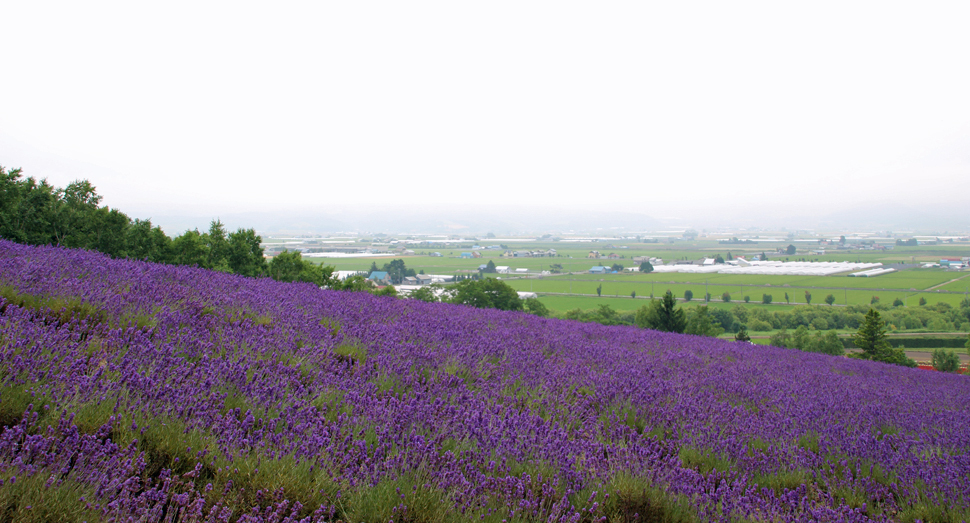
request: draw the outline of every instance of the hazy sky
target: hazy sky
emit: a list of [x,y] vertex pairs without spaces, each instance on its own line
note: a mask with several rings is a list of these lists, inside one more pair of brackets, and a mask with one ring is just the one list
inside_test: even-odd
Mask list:
[[436,2],[5,2],[0,12],[4,27],[0,55],[0,164],[63,185],[76,178],[90,178],[108,203],[136,216],[161,210],[210,213],[413,202],[417,208],[445,199],[473,206],[488,203],[612,207],[666,217],[709,209],[758,214],[767,210],[828,211],[842,205],[881,201],[956,204],[970,201],[970,8],[968,3],[738,2],[449,2]]

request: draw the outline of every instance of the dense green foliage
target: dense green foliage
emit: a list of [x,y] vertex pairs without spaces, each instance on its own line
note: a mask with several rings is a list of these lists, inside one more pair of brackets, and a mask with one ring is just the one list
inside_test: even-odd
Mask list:
[[769,341],[770,345],[795,349],[810,352],[817,352],[832,355],[844,355],[844,344],[833,329],[824,334],[819,330],[810,331],[805,325],[799,325],[793,333],[789,334],[787,329],[783,329],[772,335]]
[[954,373],[958,371],[959,367],[959,358],[954,351],[945,349],[935,349],[932,354],[932,365],[935,370],[942,372],[949,372]]
[[542,317],[549,317],[550,312],[546,306],[540,301],[536,298],[527,298],[524,302],[524,307],[526,311],[532,314]]
[[408,299],[414,299],[426,302],[438,302],[438,293],[442,286],[435,284],[431,285],[426,285],[414,290],[407,294]]
[[480,280],[464,280],[448,288],[449,297],[445,300],[451,303],[468,305],[479,308],[492,308],[502,310],[523,310],[523,303],[514,289],[500,280],[493,278],[485,278]]
[[716,337],[725,331],[710,313],[708,306],[699,306],[692,311],[693,313],[688,315],[685,328],[683,333],[698,335]]
[[269,262],[268,273],[274,280],[290,282],[299,281],[313,283],[322,287],[332,285],[333,267],[319,265],[311,263],[302,259],[302,255],[298,252],[290,252],[284,250]]
[[632,314],[628,313],[619,313],[608,305],[600,305],[595,309],[585,311],[578,309],[567,311],[562,318],[589,323],[597,323],[605,325],[628,325],[633,324],[634,319]]
[[[737,305],[731,311],[739,322],[746,323],[751,331],[766,331],[782,329],[794,329],[801,325],[823,331],[831,329],[858,329],[870,307],[863,305],[853,305],[845,307],[836,307],[810,306],[806,305],[773,312],[765,308],[745,308]],[[890,307],[879,304],[873,308],[880,312],[890,331],[919,330],[938,332],[950,332],[970,329],[970,307],[956,308],[944,303],[922,307]],[[725,329],[733,332],[729,325],[724,325]]]

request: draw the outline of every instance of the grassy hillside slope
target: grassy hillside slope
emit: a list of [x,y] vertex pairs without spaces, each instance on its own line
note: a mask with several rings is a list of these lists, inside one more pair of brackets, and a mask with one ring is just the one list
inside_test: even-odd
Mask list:
[[97,253],[0,242],[0,514],[13,521],[413,521],[958,521],[970,517],[970,382],[964,377],[721,340],[539,318],[530,315],[320,290],[309,284],[289,284],[194,269],[107,258]]

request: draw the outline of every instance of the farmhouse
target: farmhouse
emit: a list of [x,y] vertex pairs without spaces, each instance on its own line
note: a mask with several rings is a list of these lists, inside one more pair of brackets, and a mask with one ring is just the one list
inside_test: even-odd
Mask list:
[[605,274],[610,271],[605,267],[603,266],[593,266],[589,271],[589,273],[594,274]]
[[381,284],[386,285],[391,283],[388,273],[385,271],[373,271],[367,279],[375,282]]

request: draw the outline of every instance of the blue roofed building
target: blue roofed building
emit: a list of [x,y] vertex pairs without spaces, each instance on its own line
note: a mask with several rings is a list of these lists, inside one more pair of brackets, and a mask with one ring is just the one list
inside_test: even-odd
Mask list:
[[373,271],[367,279],[383,285],[387,285],[390,284],[390,279],[388,273],[385,271]]
[[593,266],[589,271],[589,273],[594,274],[605,274],[610,271],[609,270],[608,268],[601,266]]

